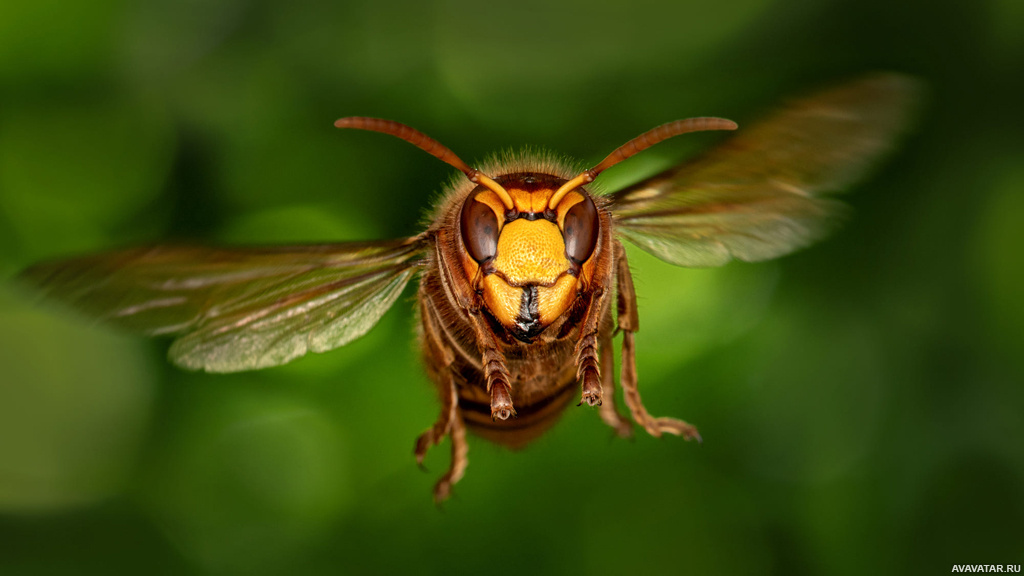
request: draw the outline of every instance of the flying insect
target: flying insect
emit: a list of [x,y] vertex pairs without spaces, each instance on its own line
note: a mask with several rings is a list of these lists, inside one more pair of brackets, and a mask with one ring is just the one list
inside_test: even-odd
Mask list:
[[[457,168],[462,173],[447,186],[425,231],[410,238],[372,242],[266,247],[158,246],[132,249],[39,264],[22,274],[51,297],[102,321],[148,335],[173,337],[168,359],[184,369],[218,372],[253,370],[287,363],[308,353],[332,350],[365,334],[397,300],[408,283],[418,276],[417,308],[420,344],[428,374],[438,390],[442,408],[434,423],[416,440],[414,454],[421,465],[429,449],[449,436],[452,462],[433,490],[436,500],[444,500],[464,474],[467,462],[466,428],[492,441],[518,448],[545,432],[573,400],[599,408],[600,417],[622,436],[630,435],[634,422],[653,436],[669,434],[700,440],[696,427],[685,421],[648,414],[638,390],[634,335],[640,327],[636,299],[623,239],[673,265],[689,267],[721,266],[734,259],[753,262],[775,258],[811,244],[829,232],[844,205],[829,195],[850,186],[898,137],[915,100],[915,81],[895,74],[876,74],[796,100],[702,155],[611,194],[596,194],[591,184],[603,170],[667,138],[700,130],[736,130],[737,124],[720,118],[693,118],[664,124],[622,145],[593,167],[581,170],[550,154],[527,153],[499,155],[474,169],[434,139],[401,123],[373,118],[350,117],[337,120],[336,127],[380,132],[401,138]],[[622,333],[620,376],[616,384],[612,341]],[[632,419],[621,414],[614,404],[617,384]]]

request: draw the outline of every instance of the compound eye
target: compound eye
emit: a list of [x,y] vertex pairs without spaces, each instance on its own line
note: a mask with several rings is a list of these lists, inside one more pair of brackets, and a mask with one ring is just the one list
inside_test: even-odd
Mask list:
[[563,223],[563,234],[565,241],[565,254],[574,264],[579,265],[589,259],[595,249],[599,228],[599,222],[596,207],[589,195],[583,194],[584,200],[572,206],[566,214]]
[[490,206],[476,199],[477,195],[475,194],[468,198],[462,210],[460,227],[464,243],[471,256],[478,264],[482,264],[494,258],[496,254],[498,238],[500,232],[496,215]]

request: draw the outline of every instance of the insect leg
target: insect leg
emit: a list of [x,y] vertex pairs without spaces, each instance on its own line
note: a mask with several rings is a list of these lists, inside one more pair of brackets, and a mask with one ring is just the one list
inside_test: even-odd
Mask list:
[[452,450],[450,467],[437,483],[434,489],[434,496],[435,502],[439,503],[447,499],[450,495],[452,487],[463,477],[468,461],[467,455],[468,451],[468,445],[466,441],[466,433],[461,414],[456,403],[454,410],[454,416],[451,420],[450,434]]
[[624,391],[624,399],[635,421],[644,427],[651,435],[659,437],[664,433],[682,436],[688,440],[692,438],[701,439],[696,427],[684,421],[665,417],[655,418],[648,413],[642,402],[637,385],[634,333],[638,330],[638,318],[636,302],[636,295],[624,248],[620,243],[616,241],[616,270],[618,293],[618,328],[623,332],[622,359],[620,382]]
[[[505,420],[515,415],[511,394],[511,378],[497,338],[482,315],[481,309],[482,303],[476,289],[463,278],[453,273],[448,265],[439,265],[443,285],[451,303],[466,315],[473,329],[475,338],[481,357],[481,365],[485,376],[486,388],[491,396],[491,418]],[[437,262],[445,262],[445,255],[441,248],[441,242],[435,243]]]
[[492,419],[506,420],[510,417],[516,415],[511,396],[511,379],[504,355],[500,350],[497,338],[481,316],[479,310],[469,315],[476,334],[476,339],[482,358],[482,362],[487,388],[491,396],[491,411]]
[[576,346],[576,352],[577,378],[582,380],[582,395],[580,404],[586,403],[591,406],[601,406],[603,397],[599,363],[598,341],[600,321],[606,307],[610,292],[599,286],[594,289],[591,300],[580,332],[581,336]]
[[[420,312],[423,329],[423,338],[427,353],[432,356],[440,366],[439,373],[434,375],[436,380],[446,382],[445,386],[441,387],[441,410],[437,420],[433,425],[417,438],[414,453],[418,464],[422,469],[424,459],[428,450],[449,435],[457,419],[461,425],[461,415],[458,409],[458,394],[456,388],[455,374],[452,369],[456,356],[443,337],[436,311],[432,304],[427,299],[421,299]],[[466,465],[465,450],[463,450],[461,466],[463,470]]]
[[418,465],[422,468],[427,451],[432,447],[440,442],[450,433],[453,421],[459,417],[457,393],[455,387],[454,374],[448,374],[448,384],[442,396],[442,405],[440,413],[435,423],[417,438],[414,453]]
[[615,429],[617,434],[622,437],[628,437],[632,435],[633,426],[631,421],[621,415],[616,407],[615,396],[614,363],[612,336],[610,331],[602,334],[601,341],[601,366],[603,390],[607,393],[606,401],[600,407],[600,414],[605,423]]

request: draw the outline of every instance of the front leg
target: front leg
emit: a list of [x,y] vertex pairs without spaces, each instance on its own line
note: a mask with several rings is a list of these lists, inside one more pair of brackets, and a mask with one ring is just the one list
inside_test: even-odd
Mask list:
[[497,338],[482,316],[481,310],[477,309],[469,313],[482,359],[482,363],[487,389],[491,396],[491,411],[492,419],[506,420],[511,417],[516,415],[511,396],[511,381],[505,358],[502,352]]
[[643,404],[637,386],[634,334],[638,329],[638,317],[635,291],[624,248],[621,243],[616,242],[617,262],[618,314],[618,328],[623,332],[622,359],[620,382],[623,388],[624,399],[635,421],[642,426],[653,436],[658,437],[665,433],[683,436],[687,440],[694,438],[700,442],[701,438],[695,426],[684,421],[666,417],[656,418],[649,414]]
[[[478,273],[471,283],[459,274],[453,274],[449,266],[442,264],[438,267],[443,278],[442,285],[447,287],[446,292],[452,304],[465,314],[473,330],[481,357],[487,390],[491,396],[491,418],[505,420],[515,415],[511,394],[511,381],[506,362],[497,338],[483,316],[482,308],[480,282],[482,275]],[[443,240],[435,241],[436,257],[438,262],[445,263],[445,255],[441,248]]]
[[580,405],[585,403],[591,406],[600,406],[603,402],[603,393],[599,366],[598,343],[600,322],[606,305],[609,292],[597,285],[591,293],[590,300],[580,333],[580,338],[575,348],[576,356],[577,376],[582,382],[582,393]]

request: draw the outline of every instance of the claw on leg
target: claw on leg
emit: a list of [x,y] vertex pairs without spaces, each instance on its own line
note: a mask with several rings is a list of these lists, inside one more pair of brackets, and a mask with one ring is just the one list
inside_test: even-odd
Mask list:
[[588,366],[582,371],[582,397],[579,405],[586,404],[590,406],[601,406],[603,402],[603,392],[599,373],[595,368]]
[[414,453],[417,465],[421,469],[425,471],[424,460],[429,449],[441,442],[445,436],[450,431],[446,428],[440,431],[438,428],[440,421],[417,437]]
[[[577,378],[582,380],[582,392],[580,405],[585,404],[593,407],[602,405],[603,395],[599,365],[597,346],[597,333],[595,328],[595,332],[587,334],[579,341],[576,347]],[[591,306],[593,310],[598,310],[600,306]],[[592,323],[596,326],[597,322],[595,319]]]
[[516,414],[513,405],[511,395],[510,375],[507,368],[505,358],[498,345],[496,338],[490,328],[476,315],[473,322],[481,352],[483,369],[488,392],[491,396],[491,415],[493,420],[506,420]]
[[417,465],[422,471],[427,471],[424,462],[426,454],[430,448],[439,443],[439,437],[435,435],[433,427],[423,433],[417,438],[414,450],[414,453]]
[[491,415],[493,420],[506,420],[516,414],[512,401],[508,385],[503,381],[498,380],[491,387]]

